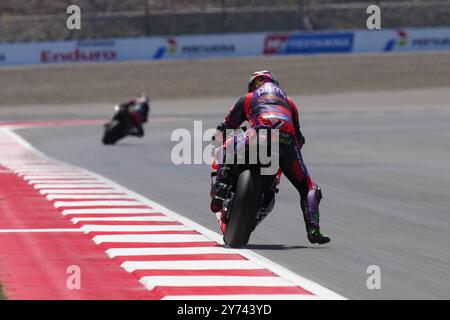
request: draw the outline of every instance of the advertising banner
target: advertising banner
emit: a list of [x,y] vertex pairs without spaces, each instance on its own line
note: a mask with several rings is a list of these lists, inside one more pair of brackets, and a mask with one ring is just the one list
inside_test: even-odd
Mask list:
[[343,53],[352,52],[354,37],[354,32],[338,32],[326,33],[316,32],[312,33],[296,32],[295,33],[267,34],[264,43],[264,54],[306,54],[329,53]]
[[265,35],[264,33],[249,33],[247,34],[237,34],[193,36],[170,37],[163,39],[163,43],[158,47],[153,56],[153,59],[166,59],[183,58],[192,59],[197,58],[220,57],[245,56],[254,55],[261,55],[262,51],[263,42]]
[[113,39],[95,39],[47,42],[12,43],[0,44],[0,66],[5,65],[38,64],[93,63],[139,60],[198,59],[217,57],[229,57],[271,55],[292,55],[346,53],[373,53],[419,51],[433,51],[450,50],[450,28],[440,28],[418,29],[411,28],[407,29],[364,30],[325,32],[282,32],[202,35],[190,36],[156,37],[125,38]]
[[174,59],[181,58],[190,59],[214,57],[223,57],[261,55],[265,33],[253,33],[251,34],[230,34],[195,36],[140,38],[110,39],[93,39],[74,41],[37,42],[9,44],[0,44],[0,65],[41,64],[54,64],[69,63],[102,62],[153,59],[157,60],[164,59]]
[[164,40],[149,38],[133,38],[129,39],[98,39],[74,41],[40,42],[9,44],[0,45],[0,55],[4,55],[3,64],[0,59],[0,65],[41,64],[83,63],[93,63],[135,60],[152,59],[156,49],[164,43]]
[[418,51],[433,51],[450,50],[450,28],[442,28],[440,29],[416,29],[398,30],[394,31],[390,38],[384,43],[382,48],[384,52]]
[[418,29],[411,28],[407,29],[364,30],[360,30],[348,32],[298,32],[276,33],[268,33],[265,38],[263,54],[267,55],[303,54],[352,53],[362,53],[366,52],[377,53],[387,52],[432,51],[450,50],[450,28],[440,28]]

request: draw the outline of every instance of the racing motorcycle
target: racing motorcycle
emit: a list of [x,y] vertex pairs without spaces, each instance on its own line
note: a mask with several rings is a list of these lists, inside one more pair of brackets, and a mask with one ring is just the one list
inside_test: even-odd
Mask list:
[[[251,234],[255,229],[268,215],[273,210],[275,202],[275,195],[278,191],[281,175],[281,170],[277,168],[278,171],[271,175],[262,174],[262,168],[267,167],[258,161],[256,164],[250,164],[248,153],[250,148],[248,143],[241,143],[245,138],[246,127],[243,127],[227,139],[228,145],[234,144],[236,156],[234,164],[226,164],[230,169],[230,176],[227,182],[228,187],[221,211],[216,214],[219,221],[219,225],[224,235],[223,239],[226,244],[234,248],[239,248],[244,246],[248,243]],[[222,155],[219,153],[224,151],[220,150],[217,154],[212,166],[214,171],[211,175],[211,186],[213,183],[213,178],[216,174],[215,170],[218,168],[218,160]],[[262,144],[260,138],[259,143],[260,148]]]
[[127,107],[116,105],[114,108],[115,112],[113,116],[112,120],[104,125],[105,129],[102,141],[104,145],[112,145],[121,139],[125,137],[131,133],[136,129],[133,119]]

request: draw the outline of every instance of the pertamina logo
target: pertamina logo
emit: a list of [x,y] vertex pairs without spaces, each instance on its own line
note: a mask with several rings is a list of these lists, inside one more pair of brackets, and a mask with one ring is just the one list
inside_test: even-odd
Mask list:
[[153,57],[153,59],[160,59],[164,56],[166,52],[171,55],[175,54],[177,51],[177,42],[175,38],[167,38],[166,41],[166,45],[164,46],[159,47],[157,51],[155,53]]
[[399,30],[397,33],[397,38],[389,40],[385,46],[384,51],[389,51],[402,50],[400,49],[407,50],[411,49],[414,50],[446,50],[450,49],[450,36],[448,33],[444,33],[435,35],[426,35],[422,36],[418,35],[413,36],[409,35],[403,30]]
[[264,44],[264,54],[276,54],[280,52],[283,45],[284,44],[285,44],[289,37],[289,34],[273,34],[266,36],[266,38]]
[[193,43],[183,44],[179,45],[176,39],[172,38],[168,38],[166,41],[166,45],[159,47],[156,51],[153,57],[155,59],[160,59],[167,55],[172,56],[176,54],[182,56],[188,57],[199,56],[219,56],[231,54],[235,52],[236,50],[235,44],[231,43]]
[[400,48],[406,46],[408,43],[408,37],[406,32],[402,30],[398,30],[397,33],[397,37],[396,39],[392,39],[388,41],[384,49],[384,51],[391,51],[395,49],[396,48]]
[[351,32],[316,33],[299,32],[288,34],[270,34],[266,36],[264,47],[264,54],[306,54],[329,53],[336,53],[351,52],[353,46],[354,34]]

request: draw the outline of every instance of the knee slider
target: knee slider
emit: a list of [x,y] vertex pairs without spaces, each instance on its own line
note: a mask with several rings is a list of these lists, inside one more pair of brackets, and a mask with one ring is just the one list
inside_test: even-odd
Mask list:
[[321,189],[317,184],[313,189],[315,193],[315,196],[317,199],[319,203],[320,201],[321,200],[323,196],[322,195],[322,191]]

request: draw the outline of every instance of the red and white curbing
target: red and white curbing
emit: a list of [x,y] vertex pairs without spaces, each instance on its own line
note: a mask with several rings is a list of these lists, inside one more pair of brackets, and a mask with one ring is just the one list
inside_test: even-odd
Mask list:
[[0,128],[0,139],[3,149],[0,155],[0,164],[24,179],[31,185],[57,209],[83,232],[91,236],[94,243],[102,247],[110,258],[118,262],[124,270],[136,276],[144,287],[161,299],[342,299],[345,298],[247,249],[236,250],[224,247],[221,236],[178,214],[97,174],[49,158],[38,151],[8,128]]

